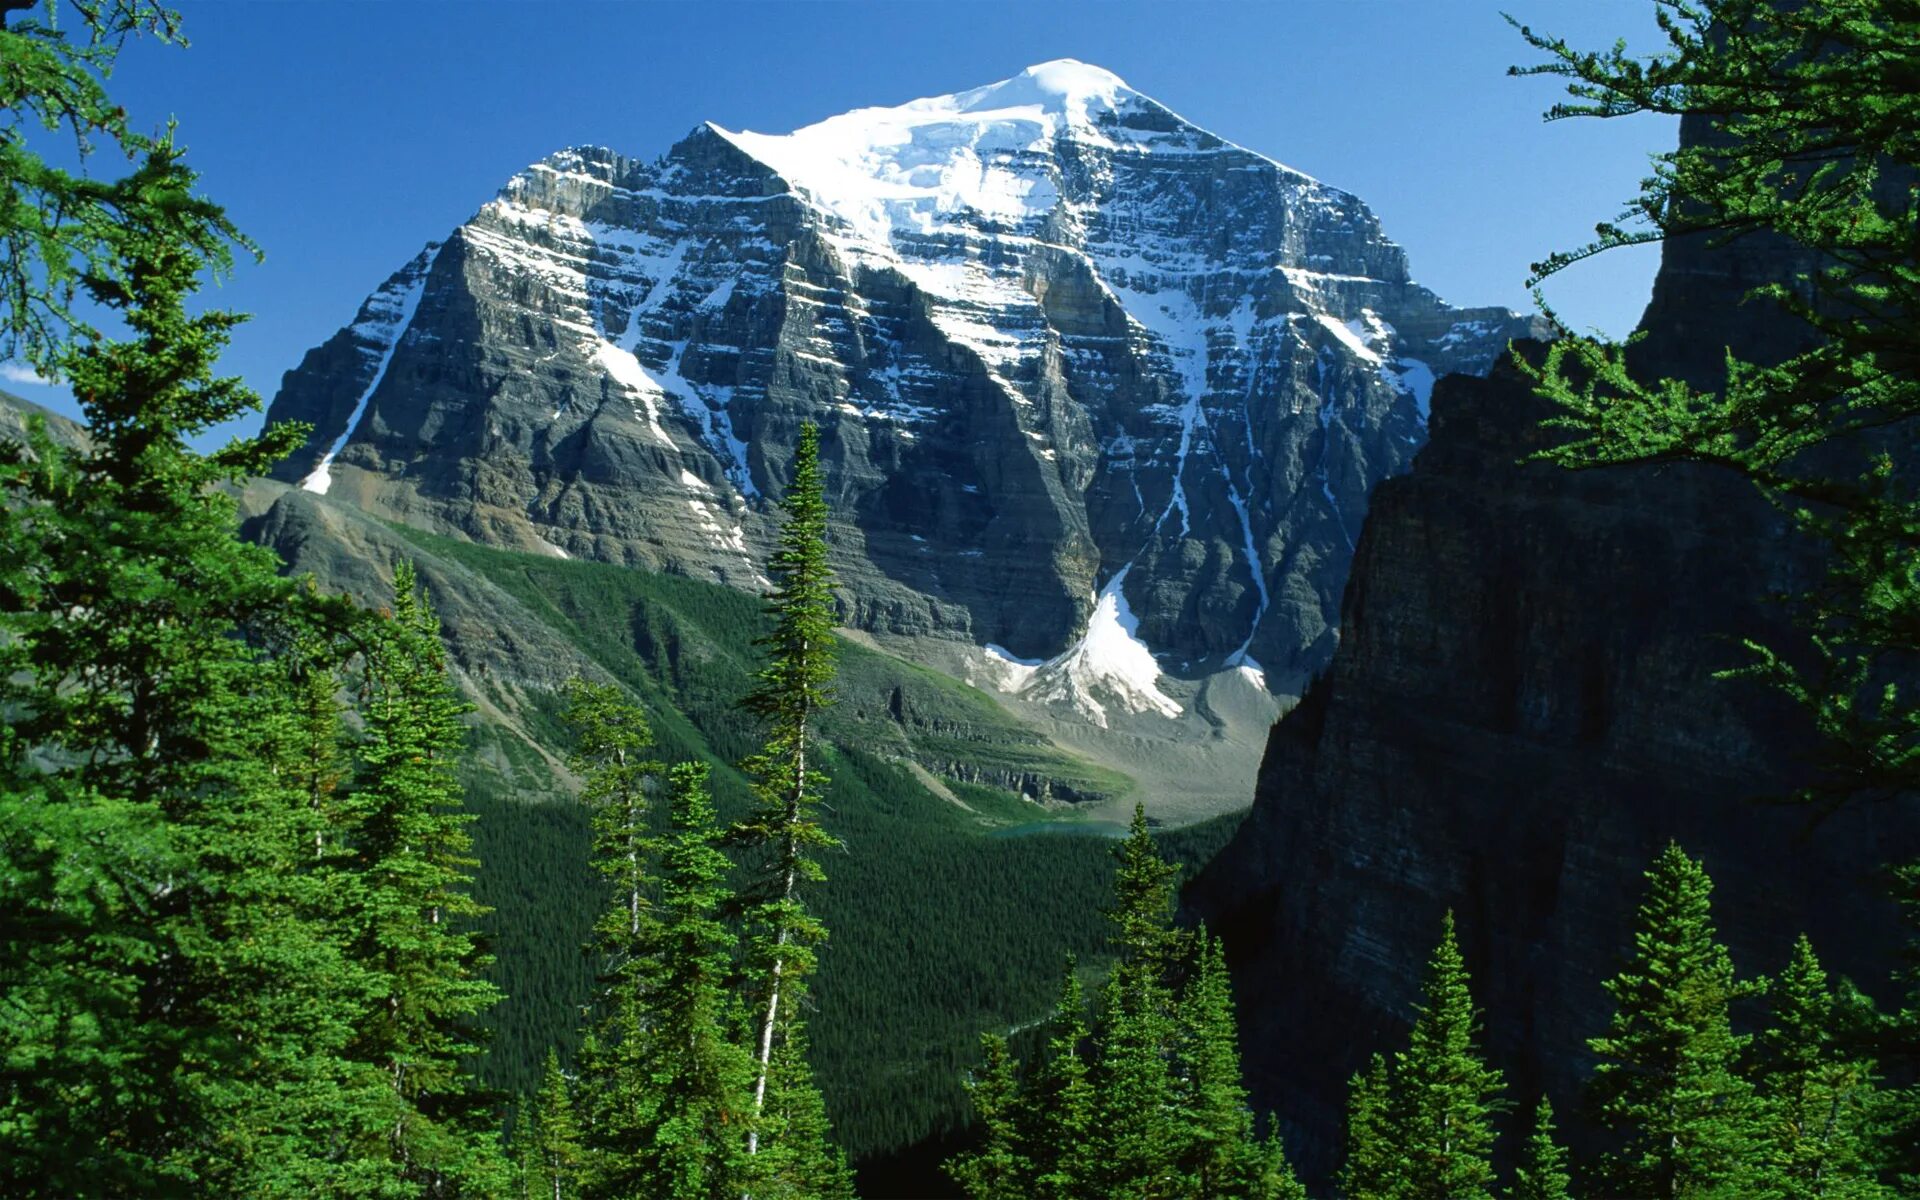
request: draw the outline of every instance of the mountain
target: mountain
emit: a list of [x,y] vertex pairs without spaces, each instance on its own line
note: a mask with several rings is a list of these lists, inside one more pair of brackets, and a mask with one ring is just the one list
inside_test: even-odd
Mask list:
[[[1272,732],[1249,818],[1188,894],[1191,907],[1227,939],[1257,1102],[1285,1114],[1311,1169],[1323,1175],[1336,1161],[1347,1080],[1373,1050],[1404,1036],[1444,911],[1455,911],[1494,1061],[1509,1073],[1521,1112],[1543,1088],[1560,1111],[1572,1114],[1589,1061],[1583,1040],[1602,1032],[1612,1005],[1600,986],[1625,957],[1645,866],[1670,838],[1703,860],[1715,883],[1715,918],[1743,974],[1777,972],[1796,930],[1808,932],[1827,966],[1871,990],[1883,982],[1901,939],[1880,866],[1920,854],[1920,809],[1911,802],[1855,807],[1818,821],[1807,809],[1757,802],[1789,793],[1806,770],[1814,739],[1802,714],[1758,682],[1716,677],[1747,660],[1740,640],[1780,641],[1789,613],[1767,597],[1804,589],[1820,567],[1811,547],[1746,482],[1716,467],[1677,465],[1571,471],[1521,460],[1550,444],[1549,410],[1510,363],[1483,379],[1453,376],[1435,388],[1431,437],[1410,473],[1377,489],[1345,595],[1340,643],[1325,674]],[[1805,269],[1779,241],[1750,236],[1717,246],[1695,236],[1668,242],[1636,355],[1639,369],[1711,383],[1728,350],[1755,359],[1786,352],[1807,336],[1804,326],[1743,297],[1752,287]]]
[[[312,423],[311,439],[279,469],[280,480],[410,525],[495,546],[639,566],[756,590],[795,431],[804,420],[822,425],[845,623],[948,673],[992,688],[1067,740],[1217,742],[1235,727],[1249,731],[1210,807],[1234,803],[1276,702],[1325,664],[1354,540],[1374,484],[1405,469],[1422,443],[1432,379],[1452,371],[1481,372],[1532,321],[1502,309],[1454,309],[1411,279],[1405,256],[1358,199],[1204,131],[1100,68],[1062,59],[968,92],[847,113],[779,137],[703,125],[652,163],[597,149],[563,150],[516,176],[470,220],[421,252],[372,293],[353,320],[287,374],[268,419]],[[1166,773],[1170,788],[1219,768],[1192,755]]]

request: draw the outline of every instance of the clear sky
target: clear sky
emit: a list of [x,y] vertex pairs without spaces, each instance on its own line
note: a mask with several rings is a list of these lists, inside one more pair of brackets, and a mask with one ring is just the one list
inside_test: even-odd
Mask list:
[[[190,49],[135,43],[125,53],[111,89],[138,122],[156,126],[171,114],[208,191],[267,254],[222,286],[217,302],[255,315],[237,334],[226,364],[269,398],[303,353],[350,320],[364,295],[428,241],[446,236],[518,169],[564,145],[597,144],[651,159],[705,119],[729,128],[778,133],[857,106],[896,103],[1000,80],[1037,61],[1069,56],[1102,65],[1202,127],[1361,196],[1408,252],[1416,277],[1455,303],[1527,306],[1527,264],[1583,241],[1633,194],[1651,153],[1671,145],[1674,124],[1656,119],[1543,123],[1540,113],[1560,95],[1556,80],[1506,78],[1505,68],[1534,57],[1500,12],[1597,49],[1624,35],[1632,48],[1656,48],[1650,0],[1281,0],[1227,4],[796,0],[781,3],[317,2],[179,0]],[[1605,255],[1549,285],[1549,300],[1576,326],[1625,332],[1645,305],[1657,251]],[[55,388],[0,384],[63,409]]]

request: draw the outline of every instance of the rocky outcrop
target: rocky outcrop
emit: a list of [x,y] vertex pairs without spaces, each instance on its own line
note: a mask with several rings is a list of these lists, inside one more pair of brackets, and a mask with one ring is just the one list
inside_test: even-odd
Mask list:
[[[1326,673],[1272,732],[1249,820],[1189,895],[1194,908],[1227,936],[1257,1099],[1285,1115],[1316,1172],[1333,1165],[1346,1080],[1371,1051],[1403,1036],[1443,911],[1456,911],[1493,1057],[1527,1103],[1542,1088],[1569,1112],[1588,1064],[1583,1040],[1602,1029],[1611,1005],[1600,987],[1624,954],[1644,867],[1669,838],[1703,859],[1715,880],[1720,929],[1746,973],[1777,970],[1796,931],[1806,930],[1830,967],[1871,987],[1884,980],[1899,936],[1876,874],[1883,863],[1920,852],[1920,807],[1856,807],[1817,823],[1805,809],[1755,802],[1789,792],[1804,770],[1811,741],[1803,717],[1757,683],[1715,677],[1746,660],[1740,640],[1778,641],[1787,613],[1768,597],[1803,588],[1818,567],[1811,548],[1745,482],[1715,468],[1672,466],[1574,472],[1520,461],[1545,445],[1544,407],[1511,364],[1483,379],[1450,377],[1435,389],[1431,437],[1411,473],[1377,489],[1344,600],[1340,645]],[[1744,352],[1789,347],[1800,334],[1780,317],[1736,301],[1750,286],[1793,269],[1766,243],[1714,247],[1693,240],[1669,246],[1639,355],[1646,370],[1709,378],[1729,343]]]
[[1359,200],[1203,131],[1099,69],[1063,60],[972,92],[853,112],[781,137],[702,127],[651,164],[599,150],[566,150],[526,170],[471,219],[392,276],[344,329],[287,376],[269,419],[310,421],[315,434],[280,477],[388,517],[495,544],[639,565],[755,588],[797,425],[822,423],[847,623],[878,634],[959,643],[982,669],[1105,721],[1179,714],[1190,696],[1158,680],[1262,667],[1273,690],[1289,691],[1327,660],[1338,598],[1370,489],[1406,466],[1424,438],[1427,394],[1435,374],[1484,368],[1530,321],[1500,309],[1454,309],[1411,280],[1404,255]]

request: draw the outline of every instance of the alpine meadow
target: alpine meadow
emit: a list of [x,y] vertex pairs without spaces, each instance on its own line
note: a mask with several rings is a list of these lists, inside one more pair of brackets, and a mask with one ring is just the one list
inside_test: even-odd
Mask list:
[[[0,0],[0,381],[0,534],[0,1194],[25,1200],[888,1200],[1920,1200],[1920,0],[1641,0],[1619,5],[1178,6],[1174,0],[503,5]],[[1208,110],[1210,128],[1070,52]],[[1266,144],[1375,195],[1370,202],[1252,147]]]

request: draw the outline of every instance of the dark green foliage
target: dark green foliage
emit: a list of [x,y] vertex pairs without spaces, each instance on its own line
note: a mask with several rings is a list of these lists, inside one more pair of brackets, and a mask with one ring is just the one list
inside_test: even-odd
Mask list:
[[474,860],[457,768],[468,741],[464,715],[472,708],[460,700],[448,672],[438,619],[418,591],[413,567],[403,561],[396,570],[394,611],[373,624],[360,706],[365,725],[355,786],[344,802],[353,893],[348,919],[353,957],[375,976],[372,1003],[360,1019],[349,1052],[385,1078],[400,1106],[387,1123],[387,1154],[404,1179],[429,1194],[477,1193],[498,1189],[503,1169],[490,1131],[492,1098],[470,1076],[470,1064],[481,1048],[480,1016],[498,1000],[499,991],[482,977],[487,960],[473,927],[485,911],[469,894]]
[[[815,950],[827,931],[803,900],[802,887],[825,880],[817,856],[839,845],[814,815],[827,780],[816,752],[819,714],[831,703],[836,664],[832,583],[826,539],[827,513],[819,461],[819,430],[811,424],[802,427],[783,504],[787,516],[768,569],[777,583],[768,603],[774,628],[758,642],[768,655],[755,687],[742,704],[767,724],[763,748],[742,764],[753,781],[754,809],[733,827],[732,841],[749,855],[749,880],[743,892],[756,1074],[746,1152],[753,1157],[771,1136],[826,1138],[824,1115],[815,1123],[811,1075],[794,1051],[784,1077],[784,1116],[763,1126],[759,1118],[767,1111],[775,1051],[782,1043],[797,1042],[807,978],[816,967]],[[818,1147],[787,1147],[777,1153],[804,1165],[829,1152],[824,1142]]]
[[[1030,1089],[1031,1100],[1022,1111],[1026,1126],[1020,1133],[1033,1173],[1035,1195],[1043,1200],[1075,1200],[1092,1195],[1089,1185],[1095,1174],[1095,1097],[1090,1076],[1090,1036],[1076,957],[1069,955],[1058,1001],[1046,1027],[1046,1043],[1041,1060],[1034,1069]],[[988,1122],[976,1095],[974,1102],[977,1121],[984,1127]]]
[[1797,939],[1785,970],[1769,985],[1770,1019],[1753,1044],[1753,1076],[1763,1109],[1762,1142],[1775,1195],[1791,1200],[1831,1197],[1864,1200],[1892,1195],[1875,1181],[1871,1163],[1872,1120],[1877,1104],[1873,1064],[1854,1048],[1862,1022],[1857,995],[1844,1002],[1833,992],[1807,938]]
[[1486,1200],[1493,1195],[1491,1156],[1495,1138],[1492,1122],[1504,1086],[1498,1072],[1487,1066],[1479,1048],[1479,1029],[1450,912],[1444,921],[1442,938],[1429,963],[1408,1048],[1390,1061],[1377,1057],[1367,1072],[1354,1078],[1349,1110],[1347,1159],[1342,1174],[1343,1193],[1351,1198],[1380,1197],[1395,1200]]
[[1391,1083],[1387,1059],[1376,1052],[1365,1071],[1357,1073],[1350,1079],[1344,1155],[1338,1179],[1340,1194],[1348,1200],[1392,1200],[1404,1179],[1391,1113]]
[[1605,1034],[1588,1043],[1600,1060],[1589,1086],[1594,1115],[1617,1139],[1602,1168],[1603,1190],[1609,1193],[1667,1199],[1758,1196],[1773,1181],[1762,1165],[1759,1109],[1750,1087],[1734,1070],[1746,1040],[1731,1030],[1730,1003],[1750,990],[1737,983],[1725,949],[1715,939],[1709,904],[1711,884],[1701,865],[1670,843],[1647,872],[1648,888],[1638,914],[1632,954],[1623,970],[1605,985],[1617,1008]]
[[647,952],[652,978],[639,1062],[649,1094],[649,1138],[636,1155],[637,1177],[646,1180],[651,1194],[669,1200],[730,1200],[741,1193],[743,1134],[750,1117],[749,1083],[753,1068],[746,1051],[729,1036],[739,1026],[729,988],[736,938],[720,919],[723,904],[732,896],[725,883],[730,864],[718,848],[720,834],[707,788],[707,766],[689,763],[673,767],[669,800],[669,831],[659,852],[658,921]]
[[952,1161],[947,1168],[969,1197],[979,1200],[1027,1200],[1034,1166],[1023,1152],[1019,1083],[1005,1037],[989,1034],[981,1036],[982,1060],[969,1087],[980,1143],[977,1150]]
[[1176,1102],[1179,1124],[1178,1143],[1185,1148],[1178,1166],[1199,1196],[1247,1196],[1255,1194],[1269,1168],[1269,1149],[1256,1140],[1253,1116],[1241,1078],[1238,1039],[1230,984],[1222,944],[1202,932],[1195,971],[1188,981],[1178,1011]]
[[1277,1139],[1258,1141],[1242,1084],[1231,999],[1222,948],[1202,933],[1196,954],[1185,953],[1194,940],[1172,927],[1176,866],[1161,858],[1138,806],[1127,838],[1115,848],[1114,904],[1106,911],[1113,961],[1091,1029],[1083,1015],[1080,985],[1072,959],[1039,1056],[1024,1080],[1019,1080],[1003,1038],[985,1038],[986,1063],[974,1072],[973,1098],[980,1134],[979,1146],[955,1157],[946,1168],[970,1197],[1140,1198],[1144,1200],[1291,1200],[1304,1196]]
[[1505,1087],[1498,1072],[1488,1067],[1479,1047],[1479,1024],[1468,989],[1468,979],[1450,911],[1444,919],[1442,939],[1430,961],[1408,1051],[1396,1056],[1392,1073],[1392,1114],[1398,1146],[1406,1164],[1406,1186],[1395,1193],[1416,1200],[1477,1200],[1491,1196],[1493,1175],[1490,1160],[1495,1135],[1490,1121]]
[[[7,332],[35,362],[69,380],[87,418],[89,442],[63,449],[36,426],[27,445],[0,446],[0,702],[9,717],[0,741],[0,822],[7,860],[0,897],[0,1187],[11,1195],[307,1195],[338,1180],[354,1120],[356,1082],[341,1056],[361,980],[339,952],[311,855],[322,826],[296,747],[327,716],[303,711],[293,664],[274,655],[343,610],[303,600],[271,554],[235,541],[233,504],[216,486],[262,468],[286,446],[284,432],[235,442],[211,458],[190,451],[189,439],[258,405],[239,382],[212,374],[236,316],[186,311],[203,271],[224,263],[225,219],[193,195],[194,177],[167,141],[141,141],[136,186],[112,212],[90,184],[78,220],[97,222],[66,246],[7,244]],[[85,298],[127,327],[124,341],[88,334],[68,342],[60,294],[22,297],[18,272],[59,271],[38,255],[72,251],[85,260]],[[4,99],[9,120],[34,103],[67,104],[80,76],[14,75],[13,65],[60,59],[56,35],[15,25],[0,34],[7,65]],[[50,196],[66,185],[46,173],[6,180]],[[28,158],[9,123],[0,141],[8,164]],[[0,232],[12,238],[23,215],[0,212]]]
[[1571,1179],[1568,1168],[1568,1153],[1555,1139],[1551,1103],[1543,1096],[1535,1111],[1533,1126],[1516,1163],[1514,1184],[1509,1194],[1512,1200],[1569,1200]]
[[518,1200],[578,1200],[585,1161],[585,1153],[569,1084],[556,1053],[549,1051],[540,1088],[531,1101],[521,1100],[513,1145]]

